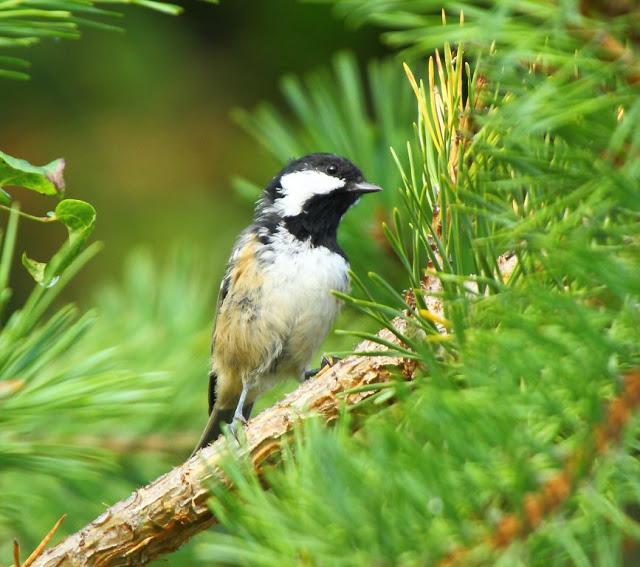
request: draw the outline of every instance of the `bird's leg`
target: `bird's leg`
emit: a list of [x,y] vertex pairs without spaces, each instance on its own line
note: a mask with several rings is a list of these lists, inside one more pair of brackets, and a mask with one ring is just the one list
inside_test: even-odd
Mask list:
[[237,432],[237,423],[239,422],[246,426],[248,420],[243,416],[243,411],[249,387],[248,382],[244,382],[240,397],[238,403],[234,412],[233,420],[230,426],[230,430],[238,442],[239,443]]
[[321,359],[321,366],[318,368],[310,370],[306,370],[304,373],[304,380],[306,380],[313,377],[326,367],[331,367],[337,363],[340,359],[340,358],[324,354]]

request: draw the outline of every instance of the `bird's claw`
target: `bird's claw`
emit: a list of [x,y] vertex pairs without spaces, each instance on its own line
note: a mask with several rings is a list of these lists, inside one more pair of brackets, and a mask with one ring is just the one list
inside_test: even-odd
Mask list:
[[336,363],[340,361],[340,358],[330,355],[326,355],[326,354],[322,356],[321,361],[321,365],[320,370],[324,369],[326,366],[331,367],[335,365]]
[[305,371],[304,375],[304,379],[306,380],[313,377],[325,368],[334,366],[340,359],[340,358],[324,354],[321,359],[321,364],[319,368],[314,369]]
[[[231,433],[238,444],[240,446],[239,431],[244,427],[246,427],[248,421],[242,414],[234,415],[233,420],[229,427]],[[238,424],[240,424],[240,429],[238,425]]]

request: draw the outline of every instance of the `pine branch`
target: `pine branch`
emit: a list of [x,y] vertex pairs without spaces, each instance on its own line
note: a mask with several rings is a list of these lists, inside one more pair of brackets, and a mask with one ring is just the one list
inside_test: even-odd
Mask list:
[[[112,507],[84,528],[44,554],[34,563],[33,567],[72,565],[87,566],[143,565],[162,554],[176,550],[192,536],[216,523],[206,503],[211,496],[208,486],[214,483],[230,484],[221,474],[219,465],[231,452],[226,440],[221,438],[194,457]],[[388,381],[394,368],[401,370],[404,376],[411,379],[413,368],[404,359],[385,356],[351,356],[324,370],[315,378],[305,383],[279,403],[263,412],[250,421],[245,431],[246,438],[239,453],[241,458],[248,458],[256,470],[279,453],[282,443],[296,422],[311,416],[320,416],[328,422],[336,420],[343,405],[352,406],[375,393],[375,389],[351,391],[365,386]],[[371,341],[365,341],[358,346],[357,351],[385,351],[387,347]],[[378,335],[381,339],[396,344],[397,340],[391,331],[384,329]],[[441,289],[439,281],[434,278],[427,286],[432,292]],[[440,304],[432,307],[432,311],[443,308]],[[398,320],[394,323],[400,327],[405,324]]]

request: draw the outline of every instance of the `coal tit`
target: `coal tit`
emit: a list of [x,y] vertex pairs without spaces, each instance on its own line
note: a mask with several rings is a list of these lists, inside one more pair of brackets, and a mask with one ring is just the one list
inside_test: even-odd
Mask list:
[[255,399],[279,380],[292,376],[302,380],[312,357],[325,338],[339,312],[341,302],[331,293],[334,289],[345,293],[349,288],[348,259],[336,240],[337,228],[343,216],[362,194],[380,191],[380,187],[367,182],[358,168],[347,159],[328,153],[314,153],[291,162],[266,186],[256,208],[253,223],[241,233],[235,244],[220,288],[213,334],[211,368],[209,379],[209,421],[193,453],[219,437],[221,422],[232,422],[232,427],[248,418]]

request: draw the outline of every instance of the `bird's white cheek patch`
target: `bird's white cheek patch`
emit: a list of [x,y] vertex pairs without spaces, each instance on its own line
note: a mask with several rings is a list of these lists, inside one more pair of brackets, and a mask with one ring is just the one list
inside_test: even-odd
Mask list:
[[328,193],[344,186],[345,181],[318,171],[310,170],[289,173],[281,177],[282,196],[275,201],[274,206],[283,216],[295,216],[301,213],[306,202],[314,196]]

